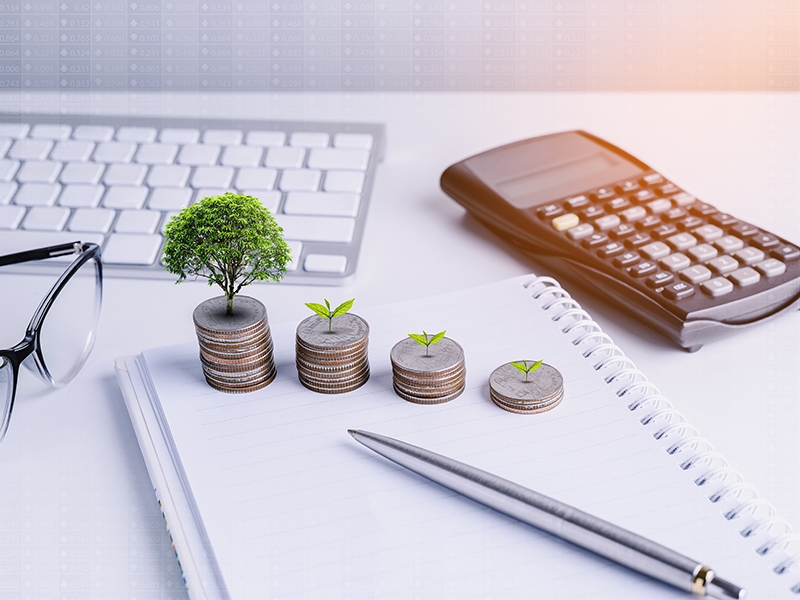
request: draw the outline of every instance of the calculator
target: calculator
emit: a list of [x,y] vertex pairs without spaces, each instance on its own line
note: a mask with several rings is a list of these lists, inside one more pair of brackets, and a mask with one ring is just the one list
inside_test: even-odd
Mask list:
[[684,349],[695,351],[707,342],[776,315],[795,305],[800,297],[800,249],[797,245],[702,201],[630,154],[591,134],[575,130],[523,140],[475,155],[449,167],[441,177],[441,188],[484,225],[558,275],[608,299],[620,309],[666,335]]

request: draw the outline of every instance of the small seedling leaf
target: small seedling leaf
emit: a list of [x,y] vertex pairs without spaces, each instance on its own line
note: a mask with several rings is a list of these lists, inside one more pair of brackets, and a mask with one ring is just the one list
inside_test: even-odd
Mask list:
[[523,363],[517,362],[510,362],[509,364],[517,369],[521,372],[523,373],[527,373],[527,368]]
[[354,299],[345,302],[338,306],[332,313],[332,317],[337,317],[342,315],[348,312],[354,303]]
[[534,371],[538,369],[542,364],[543,363],[543,359],[534,363],[528,370],[530,371]]
[[324,299],[325,304],[327,307],[330,312],[330,304],[328,300],[326,299]]
[[447,331],[442,331],[442,332],[435,334],[431,340],[429,341],[429,345],[435,344],[439,342],[443,339],[446,332]]
[[328,310],[326,307],[316,303],[305,303],[306,306],[323,318],[327,319],[331,317]]
[[421,335],[417,334],[410,333],[409,336],[420,344],[424,346],[428,345],[427,339]]

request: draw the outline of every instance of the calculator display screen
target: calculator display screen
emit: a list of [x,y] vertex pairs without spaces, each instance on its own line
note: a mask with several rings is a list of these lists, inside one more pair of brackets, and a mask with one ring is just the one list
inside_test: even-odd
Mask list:
[[[498,185],[504,196],[515,199],[526,196],[537,195],[552,189],[559,189],[577,179],[595,181],[599,183],[588,185],[586,189],[609,182],[604,174],[611,168],[615,166],[610,157],[603,154],[594,154],[560,165],[551,167],[543,171],[528,174],[518,178],[503,182]],[[557,198],[549,198],[545,201],[553,200]]]

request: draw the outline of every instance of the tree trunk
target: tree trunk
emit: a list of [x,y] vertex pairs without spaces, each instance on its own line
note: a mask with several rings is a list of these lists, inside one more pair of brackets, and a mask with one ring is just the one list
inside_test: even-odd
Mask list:
[[233,315],[233,303],[234,295],[230,295],[226,294],[227,302],[226,311],[226,315]]

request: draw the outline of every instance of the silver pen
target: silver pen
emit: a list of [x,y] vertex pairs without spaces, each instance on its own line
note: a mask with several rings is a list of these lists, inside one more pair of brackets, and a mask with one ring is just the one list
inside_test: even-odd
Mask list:
[[573,507],[487,472],[413,445],[386,436],[359,430],[348,430],[355,440],[392,461],[433,481],[480,503],[636,571],[685,591],[724,600],[745,598],[745,590],[716,575],[714,571],[701,563],[636,534]]

